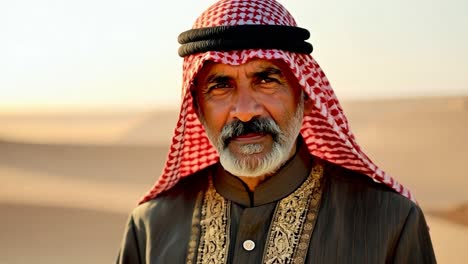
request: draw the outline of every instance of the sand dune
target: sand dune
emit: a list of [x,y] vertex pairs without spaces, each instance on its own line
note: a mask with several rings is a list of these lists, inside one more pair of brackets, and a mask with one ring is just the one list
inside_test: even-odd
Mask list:
[[[0,152],[0,209],[2,213],[0,220],[0,263],[108,263],[113,261],[119,244],[127,215],[141,196],[150,188],[162,169],[178,112],[159,112],[100,114],[0,114]],[[468,238],[468,196],[467,192],[468,176],[464,167],[468,156],[468,97],[391,100],[367,102],[348,102],[343,105],[358,141],[375,162],[413,190],[426,213],[439,263],[463,263],[468,257],[468,251],[462,249]]]
[[443,209],[439,208],[438,210],[428,210],[427,213],[431,214],[431,215],[439,217],[451,222],[466,226],[468,227],[468,203],[465,202],[451,207],[452,208],[447,208]]
[[57,207],[45,205],[37,205],[0,203],[0,209],[2,213],[0,220],[1,227],[0,246],[0,263],[15,264],[36,263],[40,264],[63,263],[72,264],[95,263],[114,263],[122,236],[122,230],[127,218],[126,214],[104,212],[100,210],[78,209],[71,207]]
[[48,204],[56,206],[86,208],[124,213],[128,213],[138,200],[152,185],[160,174],[166,157],[167,147],[149,146],[68,145],[53,145],[22,143],[0,142],[0,178],[3,183],[0,187],[0,201],[6,201],[13,202],[18,201],[35,204]]
[[171,138],[173,130],[177,120],[177,111],[139,112],[92,112],[70,111],[47,113],[0,113],[0,139],[16,141],[49,144],[139,144],[166,144]]
[[423,206],[438,207],[447,207],[458,201],[468,201],[466,179],[468,175],[464,167],[468,156],[468,97],[462,98],[432,98],[421,100],[390,100],[375,102],[364,102],[344,105],[353,131],[360,145],[373,160],[402,183],[413,190],[419,201]]
[[428,225],[430,226],[430,233],[436,255],[438,263],[464,264],[468,258],[468,252],[466,249],[466,244],[468,240],[468,227],[455,224],[440,218],[434,217],[429,215],[427,218]]
[[115,182],[148,184],[148,179],[154,181],[161,171],[165,161],[168,151],[168,146],[139,146],[117,145],[102,145],[44,144],[9,142],[0,142],[0,166],[10,167],[28,171],[39,172],[43,174],[58,175],[64,178],[89,180],[105,182]]

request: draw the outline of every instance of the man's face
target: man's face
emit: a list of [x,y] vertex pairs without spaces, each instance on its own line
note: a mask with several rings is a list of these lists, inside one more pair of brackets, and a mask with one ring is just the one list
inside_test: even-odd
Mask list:
[[197,76],[194,93],[196,98],[200,119],[206,130],[208,137],[219,153],[222,166],[231,173],[238,176],[251,177],[263,176],[274,172],[293,155],[295,148],[295,143],[302,124],[304,105],[301,88],[287,66],[282,61],[272,61],[257,59],[238,66],[210,62],[205,65]]

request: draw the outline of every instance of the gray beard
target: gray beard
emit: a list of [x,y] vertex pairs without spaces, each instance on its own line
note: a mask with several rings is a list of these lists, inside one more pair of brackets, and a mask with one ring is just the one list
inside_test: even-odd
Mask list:
[[278,131],[278,136],[274,138],[271,151],[262,158],[251,156],[254,154],[262,152],[265,147],[261,144],[247,144],[240,147],[241,157],[237,157],[226,147],[221,139],[222,135],[216,137],[207,128],[204,118],[199,118],[204,126],[208,137],[218,152],[220,157],[220,162],[224,169],[234,175],[246,177],[260,177],[274,173],[288,160],[291,152],[294,147],[302,126],[304,107],[304,100],[302,96],[296,111],[290,123],[283,132],[271,118],[269,124],[274,130]]

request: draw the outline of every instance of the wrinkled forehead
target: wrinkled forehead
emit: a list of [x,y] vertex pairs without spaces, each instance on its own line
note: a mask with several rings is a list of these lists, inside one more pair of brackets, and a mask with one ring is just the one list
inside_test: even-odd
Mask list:
[[285,61],[281,59],[276,59],[270,60],[258,58],[252,58],[244,63],[238,64],[228,64],[220,62],[216,62],[212,60],[206,60],[198,71],[193,78],[193,85],[192,89],[196,88],[196,86],[206,81],[212,77],[216,75],[223,76],[230,78],[235,78],[238,71],[244,73],[248,76],[255,73],[259,73],[264,71],[268,71],[273,69],[277,69],[279,74],[288,80],[289,83],[297,84],[298,82],[291,69]]
[[197,106],[197,98],[201,95],[203,90],[207,88],[211,83],[222,82],[228,82],[239,83],[246,78],[248,82],[253,82],[265,77],[272,78],[278,78],[286,83],[292,90],[294,95],[303,93],[304,88],[299,84],[298,80],[286,62],[280,59],[270,60],[255,58],[243,64],[235,65],[225,64],[208,60],[204,64],[195,76],[190,89],[190,93],[195,102],[194,106]]

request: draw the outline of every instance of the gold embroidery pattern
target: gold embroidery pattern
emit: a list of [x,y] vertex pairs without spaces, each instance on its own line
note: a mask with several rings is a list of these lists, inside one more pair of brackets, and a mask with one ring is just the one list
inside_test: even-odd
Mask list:
[[188,250],[186,262],[187,264],[191,264],[195,263],[195,252],[196,254],[198,240],[200,236],[200,213],[203,200],[203,193],[205,192],[199,192],[197,196],[194,208],[194,210],[192,218],[192,223],[191,234],[188,246]]
[[309,203],[309,208],[302,233],[300,237],[299,244],[293,257],[292,263],[297,264],[301,263],[305,263],[305,259],[309,248],[310,238],[311,240],[312,235],[319,209],[322,195],[323,173],[324,169],[322,165],[318,165],[313,168],[312,174],[312,179],[314,186],[312,191],[312,195],[311,199]]
[[201,231],[200,238],[200,244],[198,248],[197,264],[203,264],[207,263],[211,264],[218,263],[226,263],[229,245],[230,211],[230,203],[220,195],[216,191],[213,185],[211,177],[209,179],[209,186],[204,196],[201,211],[201,216],[200,225]]
[[263,263],[269,264],[286,263],[304,263],[319,207],[321,195],[321,180],[323,173],[323,166],[318,164],[313,167],[311,174],[301,186],[293,193],[278,203],[273,217],[269,235],[265,249],[266,249]]
[[[279,202],[276,207],[266,245],[263,263],[271,264],[288,263],[300,264],[305,262],[320,204],[322,193],[322,187],[323,165],[316,164],[305,182],[294,192]],[[210,176],[208,190],[198,195],[193,214],[191,235],[188,250],[187,263],[208,264],[226,263],[228,254],[230,231],[230,203],[216,192]],[[195,252],[199,241],[197,257],[195,262]]]

